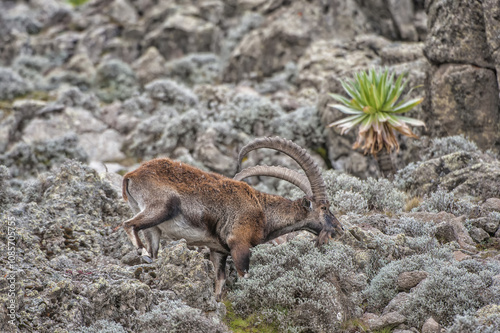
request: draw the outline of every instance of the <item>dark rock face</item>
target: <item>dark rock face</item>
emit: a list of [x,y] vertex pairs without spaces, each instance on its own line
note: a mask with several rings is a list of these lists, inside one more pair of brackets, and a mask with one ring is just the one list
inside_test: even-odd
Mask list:
[[472,139],[481,147],[493,147],[498,140],[497,132],[500,119],[499,106],[499,96],[496,76],[494,70],[466,64],[462,65],[456,64],[444,64],[438,67],[434,66],[429,73],[430,82],[428,82],[427,94],[431,108],[426,116],[430,131],[440,136],[445,136],[450,133],[457,134],[464,134]]
[[464,134],[476,141],[481,148],[487,149],[499,144],[498,133],[500,116],[499,101],[499,81],[497,75],[500,64],[498,53],[498,27],[498,4],[493,1],[478,2],[474,1],[455,1],[442,0],[429,2],[427,8],[429,33],[425,43],[424,52],[427,58],[434,66],[428,71],[426,108],[430,133],[441,136],[445,135]]

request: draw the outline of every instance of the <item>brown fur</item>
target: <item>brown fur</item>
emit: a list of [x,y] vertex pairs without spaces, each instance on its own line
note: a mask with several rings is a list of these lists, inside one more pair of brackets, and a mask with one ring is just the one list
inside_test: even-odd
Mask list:
[[[334,234],[342,232],[340,224],[328,209],[328,203],[317,203],[304,199],[292,201],[282,197],[259,192],[243,182],[234,180],[215,173],[205,172],[186,164],[164,158],[160,158],[144,163],[137,169],[126,174],[123,181],[123,199],[128,200],[137,215],[122,224],[132,242],[146,258],[157,256],[159,237],[185,238],[189,245],[206,246],[210,248],[216,272],[216,292],[219,299],[225,277],[225,264],[227,255],[231,255],[240,276],[244,276],[248,272],[250,248],[286,233],[297,230],[308,230],[322,237],[319,243],[323,243]],[[138,236],[137,232],[144,229],[147,251]]]

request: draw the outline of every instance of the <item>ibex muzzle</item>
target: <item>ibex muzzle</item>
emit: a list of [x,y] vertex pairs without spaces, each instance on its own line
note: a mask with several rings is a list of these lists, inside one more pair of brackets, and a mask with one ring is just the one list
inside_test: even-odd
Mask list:
[[[225,268],[227,256],[231,255],[239,275],[244,277],[249,268],[250,248],[290,232],[298,230],[307,230],[318,236],[317,245],[323,244],[336,235],[344,233],[342,226],[330,211],[324,182],[319,168],[307,152],[292,142],[281,138],[264,138],[255,140],[243,147],[239,155],[238,166],[249,151],[260,148],[271,148],[282,152],[295,159],[304,171],[305,176],[293,170],[272,166],[258,166],[245,169],[231,179],[215,173],[205,172],[191,166],[165,158],[152,160],[143,164],[137,169],[125,175],[123,181],[123,196],[129,203],[136,215],[122,225],[132,243],[147,261],[157,257],[160,238],[165,238],[173,240],[184,238],[189,246],[207,246],[211,252],[210,256],[216,272],[215,293],[220,301],[225,278]],[[286,180],[296,185],[305,192],[306,197],[294,201],[278,196],[259,192],[240,180],[250,176],[271,176]],[[144,246],[138,234],[139,230],[143,230],[146,241]]]

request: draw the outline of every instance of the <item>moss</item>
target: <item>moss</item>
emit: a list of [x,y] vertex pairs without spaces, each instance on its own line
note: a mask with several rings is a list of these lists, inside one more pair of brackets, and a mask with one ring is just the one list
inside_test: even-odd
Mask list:
[[244,318],[236,314],[234,311],[232,303],[228,300],[222,301],[226,307],[226,315],[224,321],[230,328],[232,332],[238,333],[242,332],[251,333],[266,333],[279,332],[279,324],[273,323],[262,322],[256,314],[252,314]]
[[66,1],[75,7],[80,6],[88,2],[90,0],[68,0]]

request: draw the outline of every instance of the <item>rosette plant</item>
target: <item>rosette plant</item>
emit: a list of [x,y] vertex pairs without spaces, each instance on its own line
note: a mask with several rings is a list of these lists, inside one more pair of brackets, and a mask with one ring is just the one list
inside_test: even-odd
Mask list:
[[328,105],[350,116],[329,124],[329,127],[335,126],[341,129],[341,134],[346,133],[357,126],[360,126],[357,139],[353,146],[354,149],[361,147],[366,155],[367,151],[375,156],[385,147],[388,154],[394,149],[399,150],[399,144],[396,137],[396,131],[409,137],[417,138],[408,125],[417,126],[425,126],[424,122],[400,115],[410,110],[422,102],[424,98],[417,98],[409,99],[401,96],[409,81],[404,80],[404,74],[395,79],[394,73],[389,75],[388,69],[382,70],[372,69],[366,72],[362,71],[355,74],[353,80],[341,80],[342,86],[350,98],[335,94],[329,94],[332,98],[341,103]]

